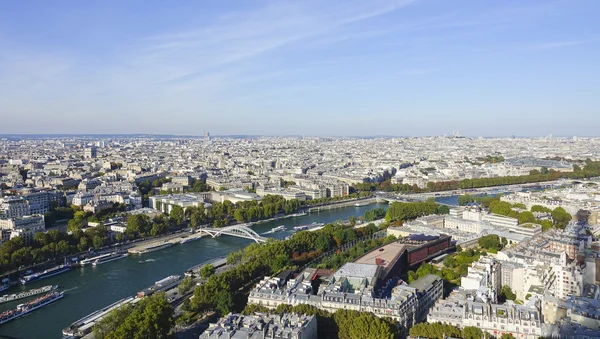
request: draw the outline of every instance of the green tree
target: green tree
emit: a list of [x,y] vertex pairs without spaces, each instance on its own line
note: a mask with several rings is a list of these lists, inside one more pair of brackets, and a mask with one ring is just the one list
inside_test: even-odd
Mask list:
[[145,236],[150,233],[151,226],[150,219],[147,215],[141,214],[136,214],[130,216],[127,221],[127,229],[126,227],[127,232],[136,236]]
[[174,324],[173,316],[174,312],[173,307],[169,304],[165,298],[164,293],[158,293],[144,298],[134,306],[128,305],[122,306],[132,310],[119,311],[121,308],[111,311],[98,325],[103,331],[94,329],[94,337],[100,339],[144,339],[148,338],[155,339],[159,339],[168,338],[171,328]]
[[194,283],[192,277],[187,276],[185,277],[184,277],[178,286],[178,291],[180,294],[184,294],[191,290],[194,286]]
[[494,234],[490,234],[482,237],[478,240],[478,243],[481,248],[489,250],[493,250],[497,251],[502,249],[502,244],[500,239],[498,235]]
[[184,212],[182,207],[177,205],[174,205],[171,210],[169,215],[171,220],[176,224],[179,225],[183,222],[184,218]]
[[503,285],[500,291],[499,297],[499,301],[503,302],[507,300],[516,300],[516,295],[508,285]]
[[571,221],[572,217],[572,216],[561,207],[556,207],[551,213],[555,227],[560,228],[565,228],[566,225]]
[[207,279],[211,277],[211,276],[215,274],[215,269],[213,265],[209,264],[207,264],[200,269],[200,275],[202,278],[203,279]]
[[533,205],[531,208],[531,212],[551,213],[552,211],[552,210],[546,207],[539,205]]
[[480,328],[472,326],[467,326],[462,329],[462,338],[465,339],[481,339],[483,336],[483,332]]
[[241,209],[236,209],[234,213],[234,217],[239,223],[243,223],[246,219],[245,212]]
[[227,314],[233,309],[234,305],[232,296],[230,292],[226,290],[222,290],[216,294],[215,297],[215,309],[220,312],[220,314],[224,315]]

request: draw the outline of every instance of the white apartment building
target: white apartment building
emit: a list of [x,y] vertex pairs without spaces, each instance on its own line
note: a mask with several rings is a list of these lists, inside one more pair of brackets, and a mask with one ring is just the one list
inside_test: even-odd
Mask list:
[[482,229],[482,223],[480,222],[466,219],[458,218],[447,216],[444,220],[444,228],[454,229],[465,232],[472,233],[481,233]]
[[5,219],[19,218],[27,215],[31,214],[29,204],[29,202],[21,197],[6,196],[0,199],[0,218]]
[[192,179],[188,176],[174,176],[172,179],[172,183],[181,185],[185,187],[186,187],[190,186],[191,180]]
[[427,318],[428,323],[438,322],[452,325],[461,328],[469,326],[476,327],[499,338],[503,334],[512,334],[515,338],[536,339],[542,335],[542,319],[540,311],[534,307],[526,305],[505,304],[501,305],[481,302],[469,301],[462,303],[446,300],[440,300],[434,306]]
[[30,210],[30,214],[42,214],[42,215],[50,210],[51,203],[57,195],[46,191],[41,191],[39,192],[32,192],[22,195],[23,198],[28,201]]
[[160,211],[164,213],[169,214],[175,205],[182,207],[185,211],[185,208],[192,206],[196,207],[200,204],[204,204],[207,199],[208,201],[211,197],[210,191],[205,193],[198,193],[176,194],[163,195],[157,196],[153,196],[149,198],[150,206],[152,208]]
[[78,193],[74,195],[72,200],[72,204],[78,206],[82,206],[86,205],[94,200],[94,195],[89,193],[83,192],[78,192]]
[[40,215],[31,215],[10,219],[4,220],[0,220],[0,229],[3,230],[10,231],[10,239],[17,237],[21,237],[24,241],[27,244],[31,243],[35,234],[36,233],[45,231],[44,217]]
[[274,195],[281,196],[287,200],[295,199],[301,201],[306,201],[307,198],[305,193],[298,190],[277,189],[273,188],[264,188],[260,187],[256,189],[256,194],[262,197],[268,195]]

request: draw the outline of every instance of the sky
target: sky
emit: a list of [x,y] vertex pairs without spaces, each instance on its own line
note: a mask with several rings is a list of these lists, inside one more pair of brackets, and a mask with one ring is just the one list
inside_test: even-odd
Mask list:
[[26,1],[0,1],[0,133],[70,133],[138,133],[200,135],[207,130],[213,135],[422,136],[459,133],[471,136],[573,136],[600,136],[600,0],[364,0],[243,0],[180,0]]

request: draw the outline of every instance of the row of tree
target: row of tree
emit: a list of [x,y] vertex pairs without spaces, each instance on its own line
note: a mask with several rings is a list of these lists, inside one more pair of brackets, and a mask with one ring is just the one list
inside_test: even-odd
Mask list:
[[[412,326],[409,332],[411,337],[416,337],[436,339],[443,339],[451,337],[456,338],[470,339],[493,338],[490,334],[481,330],[480,328],[472,326],[468,326],[461,329],[452,325],[439,323],[423,323]],[[514,336],[510,334],[503,334],[497,339],[514,339]]]
[[[559,228],[564,228],[571,221],[572,216],[561,207],[557,207],[553,210],[539,205],[532,206],[531,211],[527,211],[525,206],[522,204],[511,204],[505,201],[494,200],[489,203],[489,211],[492,213],[506,216],[518,219],[519,224],[532,223],[541,225],[544,230],[552,227]],[[534,213],[535,212],[551,213],[552,220],[542,220],[535,218]],[[514,209],[526,210],[520,212]]]
[[362,191],[360,192],[354,192],[344,196],[326,197],[308,200],[304,203],[308,206],[322,205],[323,204],[334,202],[362,198],[367,198],[372,196],[372,193],[369,191]]
[[363,218],[365,222],[370,222],[385,217],[386,213],[386,210],[383,207],[372,209],[365,211],[364,216]]
[[412,220],[422,216],[433,214],[445,214],[449,213],[449,208],[446,206],[437,205],[433,199],[430,199],[425,202],[395,202],[389,205],[388,209],[387,209],[385,218],[387,222]]
[[85,251],[91,248],[99,248],[109,244],[108,230],[103,226],[99,226],[85,231],[77,230],[70,234],[53,230],[46,233],[41,232],[35,234],[33,240],[30,244],[26,244],[22,238],[18,237],[5,241],[0,246],[0,274],[2,274],[22,266],[28,266],[33,264],[42,263],[50,260]]
[[[575,179],[587,179],[600,176],[600,161],[593,161],[587,159],[583,168],[574,164],[572,172],[561,172],[549,170],[533,172],[527,175],[515,176],[509,176],[489,178],[465,179],[458,181],[430,182],[427,184],[427,188],[421,188],[416,185],[401,184],[392,184],[390,180],[385,180],[379,183],[374,183],[366,182],[357,184],[353,187],[357,191],[382,191],[391,192],[414,193],[444,191],[460,189],[467,189],[520,184],[533,183],[558,180],[562,178]],[[500,160],[492,157],[486,160]]]

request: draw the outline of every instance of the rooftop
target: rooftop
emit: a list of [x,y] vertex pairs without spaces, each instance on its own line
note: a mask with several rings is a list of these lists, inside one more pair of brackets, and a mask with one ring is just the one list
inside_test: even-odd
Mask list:
[[[354,263],[359,264],[363,264],[378,265],[383,267],[387,269],[391,263],[393,263],[397,257],[403,253],[408,246],[408,245],[395,242],[391,243],[371,251],[354,261]],[[382,259],[378,264],[377,259]]]

